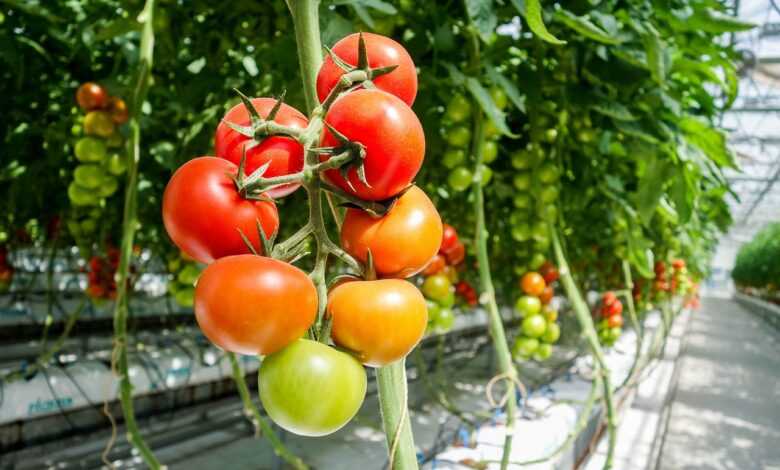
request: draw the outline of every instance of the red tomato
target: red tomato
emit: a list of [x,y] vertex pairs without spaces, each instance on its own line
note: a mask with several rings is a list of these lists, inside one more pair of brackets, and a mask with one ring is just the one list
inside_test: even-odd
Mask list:
[[265,234],[270,237],[280,223],[274,202],[246,200],[240,196],[232,179],[237,173],[237,166],[227,160],[211,157],[199,157],[185,163],[174,173],[165,190],[162,203],[163,221],[167,232],[177,247],[198,262],[209,263],[224,256],[250,253],[239,233],[239,228],[257,250],[263,250],[255,221],[259,220]]
[[676,270],[680,270],[686,266],[685,260],[681,259],[675,259],[672,263],[673,268]]
[[542,276],[536,272],[527,272],[521,279],[520,286],[523,292],[532,296],[540,296],[544,291],[546,284]]
[[273,353],[301,337],[313,322],[317,314],[318,300],[316,288],[306,273],[288,263],[265,257],[253,255],[237,255],[219,259],[205,268],[196,284],[194,308],[197,321],[204,334],[215,344],[225,350],[246,355],[264,355]]
[[431,260],[422,272],[423,275],[428,276],[436,274],[442,270],[446,265],[446,259],[440,254],[436,254]]
[[443,232],[441,245],[440,250],[441,252],[445,252],[451,249],[459,242],[458,235],[455,229],[450,225],[445,223],[443,226]]
[[[365,158],[363,162],[368,186],[360,182],[355,168],[349,169],[348,176],[353,190],[337,169],[326,171],[326,178],[345,191],[365,200],[384,200],[396,195],[409,186],[417,174],[423,162],[425,150],[425,140],[422,127],[414,112],[408,106],[395,96],[376,89],[365,89],[348,93],[337,100],[326,115],[325,121],[349,139],[365,145]],[[320,142],[323,147],[339,146],[339,141],[326,129]]]
[[611,317],[617,315],[621,315],[623,310],[623,306],[621,302],[616,300],[612,303],[605,306],[606,316]]
[[445,251],[441,250],[445,256],[449,264],[454,266],[458,265],[464,261],[465,257],[465,247],[463,243],[457,240],[456,244],[449,249]]
[[396,361],[404,357],[413,349],[423,336],[428,320],[427,307],[425,299],[418,289],[408,281],[395,279],[381,279],[383,280],[350,282],[340,285],[330,293],[327,308],[328,314],[333,317],[332,336],[335,343],[356,353],[359,360],[367,366],[380,367]]
[[554,295],[553,287],[548,285],[544,288],[543,292],[539,295],[539,297],[543,305],[546,305],[550,303]]
[[108,102],[108,95],[105,89],[101,86],[92,82],[86,82],[77,89],[76,98],[78,105],[85,111],[90,111],[103,108]]
[[616,295],[612,291],[608,291],[603,295],[602,300],[602,304],[606,306],[608,306],[614,303],[617,299]]
[[[414,63],[408,53],[400,44],[387,37],[370,33],[362,33],[367,52],[368,64],[370,68],[376,68],[397,65],[396,69],[389,73],[378,77],[372,80],[373,84],[379,89],[397,96],[409,106],[413,104],[417,91],[417,76]],[[319,71],[317,78],[317,91],[320,102],[325,100],[344,72],[339,66],[334,63],[331,57],[327,55]],[[343,61],[354,66],[358,64],[358,52],[359,34],[355,33],[345,37],[336,43],[332,48],[332,52]]]
[[[227,112],[217,127],[215,135],[215,152],[217,157],[224,158],[238,165],[241,160],[244,149],[246,149],[246,173],[250,174],[267,162],[271,162],[264,175],[266,177],[280,176],[297,172],[303,169],[304,161],[304,153],[302,145],[290,137],[280,136],[265,137],[260,142],[239,133],[229,127],[225,121],[245,127],[250,124],[250,115],[244,104],[239,103]],[[308,119],[296,109],[283,103],[273,121],[281,125],[302,129],[308,126]],[[266,118],[276,103],[276,99],[264,97],[251,100],[261,117]],[[270,196],[276,198],[285,196],[296,190],[301,185],[293,183],[268,190]]]
[[442,228],[440,216],[430,200],[420,188],[413,186],[400,197],[390,211],[382,217],[376,218],[363,210],[352,208],[348,209],[341,229],[341,244],[346,251],[361,261],[366,263],[368,250],[370,249],[377,274],[383,277],[394,277],[403,278],[411,276],[422,270],[437,253],[441,242]]
[[655,263],[654,270],[657,276],[661,276],[665,271],[666,267],[664,262],[659,260]]
[[557,268],[553,264],[548,261],[544,261],[546,262],[539,268],[539,272],[542,276],[547,284],[551,284],[559,279],[559,272]]
[[624,322],[623,319],[622,315],[612,315],[607,318],[607,323],[610,328],[618,328],[622,327]]

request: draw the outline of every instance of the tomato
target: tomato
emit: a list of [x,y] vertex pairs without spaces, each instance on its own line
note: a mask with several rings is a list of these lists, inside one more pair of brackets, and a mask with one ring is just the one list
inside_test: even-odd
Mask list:
[[544,333],[540,339],[545,343],[555,343],[559,339],[560,335],[560,328],[558,324],[553,322],[548,322],[546,329]]
[[527,272],[521,279],[520,285],[523,292],[529,295],[534,296],[539,296],[543,293],[546,286],[544,280],[540,274],[536,272]]
[[93,190],[81,186],[74,182],[72,182],[68,187],[68,195],[69,199],[73,205],[81,206],[96,205],[100,202],[100,200]]
[[541,267],[539,271],[542,276],[547,284],[551,284],[559,279],[559,272],[555,266],[551,262],[546,261]]
[[612,328],[621,327],[623,326],[623,322],[624,322],[622,315],[616,314],[618,315],[613,315],[608,317],[607,320],[608,327]]
[[513,203],[516,208],[521,209],[526,209],[530,207],[532,202],[531,197],[528,193],[517,192],[513,198]]
[[491,163],[497,158],[498,154],[498,146],[495,141],[485,140],[482,144],[482,155],[484,163]]
[[543,222],[539,221],[539,222],[534,223],[531,230],[533,239],[538,241],[541,240],[549,240],[549,234],[547,225]]
[[463,262],[465,258],[465,246],[462,242],[458,241],[453,247],[448,250],[444,251],[442,250],[449,264],[453,266],[456,266]]
[[502,109],[506,108],[508,102],[508,98],[504,90],[498,87],[492,87],[490,90],[490,94],[493,101],[497,108]]
[[605,305],[604,310],[607,316],[611,316],[618,315],[622,314],[623,306],[621,302],[617,300],[611,304]]
[[443,299],[439,300],[439,305],[444,308],[452,308],[455,304],[456,299],[454,291],[450,291]]
[[85,134],[106,138],[114,134],[115,129],[115,125],[108,113],[104,111],[91,111],[84,117],[84,130]]
[[518,172],[513,178],[513,184],[515,188],[519,191],[528,191],[531,187],[532,182],[531,181],[531,174],[528,172]]
[[558,210],[556,205],[552,204],[537,204],[537,214],[539,218],[545,221],[552,222],[556,220],[558,216]]
[[452,283],[458,282],[459,278],[458,272],[456,268],[451,265],[447,265],[442,269],[441,274],[445,275]]
[[97,190],[98,195],[103,198],[108,197],[112,195],[117,191],[119,186],[117,178],[111,175],[107,174],[103,174]]
[[440,301],[446,298],[450,294],[452,284],[445,274],[436,274],[426,278],[422,286],[422,290],[426,297],[436,301]]
[[124,156],[118,153],[112,153],[104,163],[104,166],[109,173],[113,175],[118,176],[122,174],[126,171],[127,167],[126,160]]
[[[421,124],[414,112],[397,97],[376,89],[364,89],[348,93],[337,100],[330,109],[325,118],[326,122],[349,139],[360,143],[365,146],[365,158],[363,162],[368,186],[360,182],[356,168],[349,169],[348,176],[351,187],[341,175],[339,169],[329,170],[325,174],[328,179],[345,191],[365,200],[383,200],[394,196],[409,186],[420,169],[424,158],[425,148],[425,138]],[[325,147],[339,146],[339,141],[326,129],[322,138],[321,145]]]
[[464,125],[460,125],[452,128],[448,130],[446,136],[446,140],[449,145],[453,147],[460,148],[464,148],[468,146],[471,140],[471,131],[468,127]]
[[533,165],[533,160],[527,152],[523,150],[519,150],[512,154],[511,159],[511,164],[514,169],[520,170],[524,170],[529,168]]
[[655,263],[654,270],[657,276],[659,277],[663,275],[665,273],[666,267],[664,262],[659,260]]
[[557,181],[559,177],[558,170],[554,164],[550,163],[546,163],[536,170],[535,176],[542,184],[551,184]]
[[672,263],[673,268],[678,271],[686,267],[685,261],[681,259],[675,259]]
[[513,354],[522,358],[530,358],[540,345],[539,341],[535,338],[523,337],[519,337],[515,342],[513,348]]
[[516,303],[515,308],[524,316],[532,316],[538,314],[541,310],[541,301],[536,297],[526,295],[520,297]]
[[[333,318],[332,337],[336,344],[353,352],[363,364],[374,367],[384,366],[405,357],[417,344],[423,336],[428,320],[428,316],[425,298],[415,286],[408,281],[395,279],[381,279],[383,280],[349,282],[334,288],[329,295],[327,312]],[[442,276],[437,275],[427,278],[431,280]],[[450,282],[445,279],[448,289]]]
[[537,199],[543,203],[549,204],[557,201],[559,196],[559,188],[554,185],[546,185],[541,188],[537,193]]
[[[229,127],[226,122],[242,126],[250,126],[250,113],[242,102],[229,109],[218,125],[215,134],[215,153],[217,157],[224,158],[239,166],[244,150],[246,154],[245,169],[247,176],[260,167],[271,162],[263,177],[274,177],[294,173],[302,170],[304,165],[304,151],[302,145],[292,138],[284,136],[272,136],[264,137],[259,141],[241,134]],[[307,118],[295,108],[283,103],[273,121],[284,126],[300,129],[306,128],[308,124]],[[278,100],[271,98],[263,97],[250,99],[261,117],[266,118]],[[301,184],[292,183],[268,190],[268,195],[275,198],[283,197],[295,191]]]
[[544,317],[538,314],[533,314],[525,317],[521,325],[522,333],[526,336],[534,338],[539,338],[544,334],[547,328],[547,323]]
[[187,287],[179,290],[174,293],[174,299],[179,306],[190,308],[194,306],[194,295],[195,289],[191,287]]
[[436,316],[433,321],[433,326],[435,330],[443,332],[450,330],[454,324],[455,320],[455,316],[453,311],[449,308],[441,308]]
[[449,250],[455,246],[459,241],[457,232],[455,228],[448,224],[445,223],[441,226],[443,227],[442,236],[442,241],[439,249],[443,252]]
[[530,224],[522,222],[524,223],[519,223],[512,226],[511,230],[511,234],[514,239],[521,242],[529,239],[531,235],[530,232]]
[[445,168],[452,169],[464,163],[466,159],[466,152],[462,149],[448,148],[444,153],[442,157],[442,163]]
[[549,305],[544,307],[542,314],[543,314],[548,323],[553,323],[557,320],[558,316],[558,312],[557,311],[553,309],[552,309]]
[[436,254],[431,260],[425,268],[423,269],[422,274],[426,276],[430,276],[439,273],[446,265],[446,260],[444,256],[440,254]]
[[365,369],[355,358],[322,343],[305,339],[299,339],[283,349],[264,358],[259,369],[258,380],[259,395],[264,409],[275,423],[287,431],[304,436],[322,436],[335,432],[351,420],[360,408],[365,397],[367,382]]
[[613,327],[608,329],[610,338],[613,342],[619,338],[623,330],[619,327]]
[[87,189],[93,189],[98,187],[102,183],[105,172],[101,166],[94,164],[80,164],[75,168],[73,176],[76,183],[80,186]]
[[481,184],[483,187],[488,185],[492,178],[492,171],[490,167],[485,165],[481,165],[480,168]]
[[106,146],[109,148],[121,148],[124,144],[124,138],[121,133],[115,132],[105,140]]
[[377,274],[383,277],[396,277],[403,278],[411,276],[422,270],[439,251],[443,232],[441,219],[433,204],[424,192],[416,186],[412,186],[397,200],[392,208],[383,217],[375,218],[363,210],[352,208],[348,209],[343,222],[341,232],[341,245],[349,254],[366,263],[368,250],[370,249]]
[[78,160],[84,162],[100,162],[106,157],[107,149],[106,145],[103,140],[92,137],[83,137],[76,142],[75,147],[75,155]]
[[462,166],[454,169],[448,176],[448,183],[452,189],[458,192],[464,191],[470,187],[473,181],[473,173],[467,168]]
[[239,230],[247,237],[256,249],[263,250],[257,227],[258,220],[266,236],[270,237],[278,227],[279,221],[277,210],[274,202],[247,200],[240,196],[232,179],[237,173],[237,166],[226,160],[213,157],[199,157],[185,163],[174,173],[165,190],[162,204],[163,222],[168,234],[180,250],[199,262],[208,263],[225,256],[250,252],[240,235]]
[[613,291],[607,291],[602,297],[602,304],[606,306],[612,305],[613,303],[617,301],[617,298]]
[[462,122],[469,118],[472,114],[472,108],[470,100],[461,94],[456,94],[450,100],[445,111],[444,120],[455,123]]
[[114,123],[119,125],[123,124],[128,121],[129,113],[126,102],[121,98],[115,97],[111,97],[108,102],[108,106],[107,110],[111,118]]
[[550,286],[546,286],[542,293],[542,294],[539,295],[540,300],[544,306],[550,303],[554,295],[554,292],[552,287]]
[[541,343],[533,355],[534,360],[539,361],[543,361],[547,359],[551,356],[552,352],[552,348],[551,344]]
[[279,350],[302,336],[313,322],[317,314],[318,300],[316,288],[306,273],[290,264],[270,258],[248,254],[222,258],[205,267],[198,280],[195,293],[195,316],[202,331],[209,340],[224,350],[246,355],[267,355]]
[[[367,53],[368,65],[372,69],[396,65],[396,69],[387,74],[377,77],[372,80],[375,87],[398,97],[409,106],[413,104],[417,91],[417,74],[415,65],[407,51],[397,42],[385,36],[362,32]],[[318,73],[316,82],[317,92],[320,102],[324,101],[335,86],[344,72],[332,59],[328,53]],[[347,36],[338,41],[331,50],[339,59],[355,67],[358,62],[359,34],[355,33]]]
[[92,82],[86,82],[77,89],[76,98],[79,106],[85,111],[89,111],[102,108],[108,103],[108,95],[105,89],[101,86]]

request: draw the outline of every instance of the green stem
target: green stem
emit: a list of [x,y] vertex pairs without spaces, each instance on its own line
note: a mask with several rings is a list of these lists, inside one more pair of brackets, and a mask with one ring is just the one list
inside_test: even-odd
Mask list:
[[293,454],[283,443],[268,423],[261,415],[256,405],[252,400],[250,392],[245,380],[244,373],[235,354],[229,352],[227,355],[230,361],[234,380],[243,404],[245,413],[252,423],[255,429],[255,435],[258,436],[262,434],[269,442],[272,446],[275,454],[283,459],[294,468],[299,470],[303,470],[308,468],[304,462],[298,457]]
[[377,382],[381,414],[389,452],[390,470],[399,470],[418,469],[418,464],[408,411],[405,360],[402,359],[391,364],[377,369]]
[[573,308],[575,314],[589,345],[596,364],[596,373],[602,376],[603,399],[607,414],[608,446],[606,459],[603,468],[608,469],[612,468],[616,437],[616,419],[610,375],[610,372],[605,362],[604,357],[592,319],[590,311],[574,281],[562,249],[559,236],[556,229],[550,224],[549,229],[552,237],[553,247],[560,274],[560,279]]
[[287,0],[287,4],[293,17],[298,56],[301,72],[305,100],[308,113],[312,112],[319,103],[316,90],[316,77],[322,62],[322,49],[318,15],[319,0]]
[[139,453],[149,468],[157,469],[162,467],[142,437],[135,417],[132,393],[133,388],[128,371],[128,355],[127,346],[128,340],[127,327],[129,287],[129,271],[137,222],[136,216],[137,206],[138,167],[140,156],[140,116],[151,76],[153,58],[154,38],[153,26],[154,0],[146,0],[145,6],[138,19],[142,26],[142,31],[138,69],[135,88],[133,94],[129,124],[131,131],[131,151],[127,171],[127,184],[125,196],[119,266],[117,270],[117,296],[114,313],[114,350],[112,359],[113,365],[119,377],[119,397],[124,418],[128,441]]
[[627,375],[620,387],[623,387],[631,381],[637,369],[642,350],[644,336],[642,326],[639,321],[637,315],[633,297],[633,283],[630,264],[627,260],[623,260],[622,265],[624,276],[626,292],[625,296],[628,308],[629,318],[636,333],[637,337],[635,352],[635,356],[628,374]]

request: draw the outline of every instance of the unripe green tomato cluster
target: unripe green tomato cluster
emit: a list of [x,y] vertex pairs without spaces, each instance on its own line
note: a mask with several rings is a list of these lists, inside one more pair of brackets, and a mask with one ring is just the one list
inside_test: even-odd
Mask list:
[[520,283],[524,295],[520,296],[515,305],[515,309],[523,319],[520,328],[520,333],[515,342],[512,351],[515,358],[519,360],[526,360],[533,359],[537,361],[544,361],[552,355],[553,345],[560,338],[560,328],[556,321],[559,314],[548,304],[552,295],[552,287],[547,285],[541,275],[535,272],[529,272],[524,275]]
[[[447,143],[442,159],[443,165],[450,170],[447,180],[450,188],[457,192],[465,191],[471,186],[474,180],[474,167],[469,162],[469,156],[472,150],[472,127],[471,118],[474,112],[480,112],[467,97],[461,94],[456,94],[447,104],[443,120],[443,134]],[[500,132],[490,119],[483,119],[483,127],[484,138],[481,149],[483,165],[480,171],[483,186],[489,184],[492,178],[492,171],[489,165],[498,157],[498,141],[500,137]],[[492,99],[499,109],[503,109],[508,105],[508,100],[504,91],[494,86],[490,91]]]
[[194,298],[195,284],[204,267],[184,254],[177,254],[169,258],[167,265],[167,270],[171,276],[167,286],[169,294],[171,294],[177,304],[183,307],[190,308],[194,306]]

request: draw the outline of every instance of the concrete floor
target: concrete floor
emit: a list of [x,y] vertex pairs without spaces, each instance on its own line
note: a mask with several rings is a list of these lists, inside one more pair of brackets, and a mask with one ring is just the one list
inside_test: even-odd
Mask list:
[[664,434],[657,468],[661,470],[685,469],[721,470],[780,469],[780,332],[732,301],[720,299],[708,299],[703,302],[702,309],[694,314],[687,332],[681,358],[679,382],[673,394],[667,430]]

